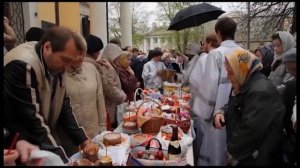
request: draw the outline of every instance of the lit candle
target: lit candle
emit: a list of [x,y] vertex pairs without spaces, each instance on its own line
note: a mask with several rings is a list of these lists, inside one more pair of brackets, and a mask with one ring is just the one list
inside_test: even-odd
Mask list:
[[108,144],[106,142],[106,158],[107,156],[107,146]]

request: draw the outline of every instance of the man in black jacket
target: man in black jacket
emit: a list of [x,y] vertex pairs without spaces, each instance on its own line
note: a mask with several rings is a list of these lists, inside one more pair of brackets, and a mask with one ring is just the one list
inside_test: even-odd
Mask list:
[[[69,136],[72,140],[74,144],[79,145],[83,148],[90,143],[85,133],[83,128],[79,126],[73,113],[70,104],[70,98],[65,96],[65,90],[63,73],[70,65],[74,61],[78,59],[79,52],[83,49],[77,34],[65,28],[59,27],[55,27],[48,30],[44,35],[39,43],[35,42],[30,42],[22,44],[9,51],[4,58],[4,103],[5,107],[4,116],[4,127],[8,129],[12,136],[18,131],[20,134],[20,139],[24,139],[33,144],[39,146],[40,149],[50,151],[59,155],[64,162],[68,162],[68,158],[64,150],[60,145],[60,139],[58,131],[63,129]],[[6,143],[11,142],[9,139]]]

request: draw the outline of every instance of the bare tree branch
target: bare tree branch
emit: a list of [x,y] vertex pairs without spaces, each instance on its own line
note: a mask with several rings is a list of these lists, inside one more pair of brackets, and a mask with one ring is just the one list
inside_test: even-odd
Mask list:
[[[251,20],[251,39],[264,40],[268,40],[273,33],[279,30],[284,30],[284,22],[288,21],[290,24],[290,19],[292,19],[292,27],[296,22],[295,16],[296,12],[294,2],[251,2],[250,16]],[[245,13],[241,20],[237,20],[238,24],[239,39],[244,39],[246,34],[243,30],[247,30],[247,26],[246,23],[247,19],[247,14]],[[245,11],[245,6],[243,2],[237,5],[233,5],[236,10],[240,10]],[[294,32],[296,31],[294,27]]]

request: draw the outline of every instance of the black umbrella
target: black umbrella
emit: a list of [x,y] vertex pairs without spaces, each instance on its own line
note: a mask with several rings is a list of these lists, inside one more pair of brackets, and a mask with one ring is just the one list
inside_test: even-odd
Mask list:
[[178,31],[183,29],[201,25],[202,24],[207,22],[218,18],[221,14],[225,13],[225,11],[224,11],[219,8],[214,6],[207,3],[200,3],[202,4],[193,5],[179,11],[172,20],[168,29],[169,30],[176,30]]

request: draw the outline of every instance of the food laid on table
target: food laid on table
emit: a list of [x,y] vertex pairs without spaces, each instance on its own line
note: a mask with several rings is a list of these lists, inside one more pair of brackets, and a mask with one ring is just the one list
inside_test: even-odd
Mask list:
[[121,144],[122,140],[121,134],[112,132],[113,133],[108,133],[103,136],[103,140],[102,143],[106,146],[114,146],[120,144]]
[[[83,158],[77,160],[73,162],[72,161],[72,166],[92,166],[96,165],[96,163],[94,163],[87,159]],[[97,161],[97,165],[99,164]]]
[[172,134],[168,147],[168,159],[171,160],[178,160],[180,159],[182,155],[181,154],[181,146],[179,142],[178,130],[178,126],[174,125],[171,125],[172,130]]
[[141,130],[142,133],[155,134],[157,134],[161,126],[164,125],[164,114],[161,110],[160,108],[160,104],[155,101],[151,100],[152,101],[144,101],[137,109],[137,122],[138,126]]
[[[145,150],[140,150],[136,151],[136,153],[134,155],[136,158],[150,160],[163,160],[163,159],[168,157],[163,153],[161,144],[160,144],[159,140],[158,140],[154,138],[153,138],[149,140],[147,145],[145,146]],[[150,150],[151,144],[152,142],[153,144],[153,140],[156,140],[156,144],[160,145],[159,146],[158,150],[154,151],[156,150]]]
[[126,122],[128,121],[133,122],[137,120],[136,112],[134,111],[127,111],[129,112],[125,112],[123,115],[123,121]]
[[74,162],[72,159],[71,165],[76,166],[93,166],[100,165],[98,154],[100,147],[98,144],[94,143],[89,143],[84,149],[79,152],[80,154],[80,158],[75,160]]
[[86,146],[88,147],[84,148],[83,153],[83,157],[84,159],[88,159],[89,161],[94,162],[98,160],[98,152],[99,148],[100,148],[98,144],[92,143],[88,145]]
[[187,164],[186,157],[187,149],[192,145],[193,139],[190,135],[187,134],[190,129],[191,119],[189,111],[191,108],[188,101],[191,99],[191,94],[183,91],[189,89],[179,89],[177,84],[164,87],[170,89],[162,95],[158,90],[152,89],[140,89],[143,95],[141,100],[137,100],[127,103],[129,104],[122,116],[123,120],[118,128],[120,132],[105,131],[93,138],[93,144],[84,150],[80,152],[76,160],[74,160],[72,165],[76,166],[107,165],[124,165],[122,158],[133,157],[142,164],[146,166],[176,166],[181,165],[183,166]]
[[[160,134],[161,132],[161,137],[162,139],[170,141],[172,137],[173,131],[172,126],[177,126],[175,125],[167,124],[169,125],[166,125],[162,127],[161,126]],[[178,132],[178,139],[181,140],[181,136],[182,138],[184,133],[179,127]]]
[[142,146],[146,144],[150,139],[154,137],[154,135],[148,134],[139,133],[135,134],[132,134],[130,139],[131,147]]
[[137,124],[137,115],[136,108],[132,108],[134,109],[130,109],[133,111],[128,111],[123,114],[123,118],[122,129],[124,133],[130,134],[139,132]]
[[136,122],[126,121],[128,122],[124,122],[122,125],[124,131],[125,130],[126,132],[130,132],[126,130],[134,130],[138,129]]

